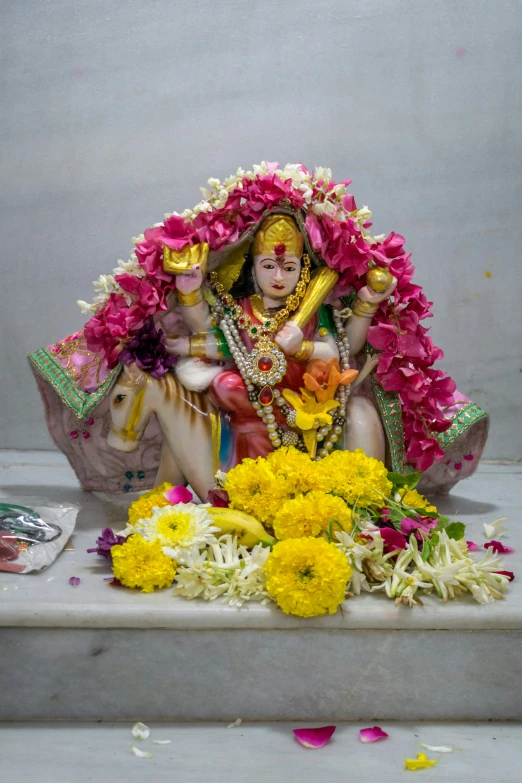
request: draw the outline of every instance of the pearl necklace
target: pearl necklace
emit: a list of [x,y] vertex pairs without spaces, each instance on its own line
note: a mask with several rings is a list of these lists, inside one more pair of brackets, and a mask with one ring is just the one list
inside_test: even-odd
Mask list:
[[[256,344],[253,351],[249,353],[241,337],[232,312],[226,312],[222,303],[218,301],[212,309],[214,319],[221,329],[229,347],[233,359],[246,386],[251,404],[267,428],[268,436],[275,450],[283,446],[294,446],[302,451],[307,451],[302,438],[293,430],[286,431],[276,423],[272,401],[280,408],[289,427],[295,427],[297,412],[289,406],[279,390],[272,387],[281,379],[267,381],[267,373],[271,367],[264,372],[261,367],[257,373],[253,368],[255,358],[259,365],[265,354],[259,358],[258,354],[262,351],[261,340],[270,338],[263,336]],[[350,389],[340,385],[336,391],[335,398],[339,403],[339,407],[332,413],[332,423],[323,427],[317,426],[316,437],[318,444],[322,444],[317,453],[316,460],[323,458],[331,451],[342,433],[346,418],[346,410]],[[339,311],[333,310],[333,316],[337,334],[335,339],[338,346],[341,372],[349,368],[349,343],[342,327],[342,321]],[[282,358],[286,372],[286,360],[277,347]]]

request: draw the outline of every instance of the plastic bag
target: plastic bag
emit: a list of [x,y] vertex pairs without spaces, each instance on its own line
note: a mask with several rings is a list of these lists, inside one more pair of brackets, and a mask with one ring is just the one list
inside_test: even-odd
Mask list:
[[14,502],[0,501],[0,571],[7,571],[17,573],[27,573],[41,570],[51,565],[64,548],[74,529],[79,506],[56,504],[49,501],[31,497],[20,497]]

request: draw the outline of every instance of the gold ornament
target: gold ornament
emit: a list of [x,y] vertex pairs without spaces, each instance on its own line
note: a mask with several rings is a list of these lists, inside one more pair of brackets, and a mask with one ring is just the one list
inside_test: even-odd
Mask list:
[[294,219],[288,215],[282,214],[275,214],[268,217],[264,220],[254,239],[252,251],[254,256],[266,253],[273,254],[276,246],[280,244],[284,244],[286,254],[300,258],[303,251],[303,237]]
[[367,274],[366,279],[366,283],[370,289],[378,293],[385,291],[392,283],[392,275],[387,267],[374,266]]
[[184,293],[177,289],[177,294],[178,300],[180,305],[184,307],[192,307],[200,303],[203,299],[203,295],[200,287],[199,288],[189,293]]
[[200,243],[191,246],[187,245],[178,250],[174,250],[165,245],[163,247],[163,269],[167,272],[176,275],[190,273],[193,267],[198,266],[201,268],[203,276],[205,276],[208,261],[209,249],[208,243]]

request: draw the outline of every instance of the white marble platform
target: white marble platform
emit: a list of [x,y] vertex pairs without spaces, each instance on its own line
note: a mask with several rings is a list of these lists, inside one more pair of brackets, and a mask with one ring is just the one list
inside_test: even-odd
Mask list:
[[[519,579],[512,583],[507,600],[485,607],[467,599],[444,606],[435,598],[427,599],[425,607],[397,608],[381,595],[364,596],[345,603],[344,611],[332,617],[303,620],[285,616],[274,607],[253,605],[241,610],[224,605],[174,598],[171,590],[145,595],[109,586],[102,580],[111,573],[103,559],[85,553],[103,526],[122,527],[129,497],[107,500],[79,490],[71,470],[57,453],[0,453],[0,480],[5,497],[32,494],[81,505],[73,541],[76,550],[64,552],[51,568],[37,575],[0,574],[0,644],[12,667],[0,671],[0,719],[64,719],[225,720],[238,715],[250,719],[396,719],[522,719],[522,693],[513,685],[522,675],[522,663],[518,652],[522,636],[522,589]],[[475,477],[458,486],[455,493],[437,501],[440,509],[468,524],[467,538],[483,544],[482,522],[508,516],[509,534],[504,540],[517,550],[505,558],[507,568],[522,576],[521,465],[483,465]],[[69,576],[81,577],[77,589],[68,584]]]
[[[17,783],[35,778],[40,783],[120,783],[140,783],[151,778],[158,783],[207,783],[211,781],[233,783],[294,783],[315,783],[319,780],[334,783],[364,780],[370,782],[402,783],[413,775],[413,781],[428,780],[432,783],[467,781],[475,783],[519,783],[522,763],[522,725],[513,723],[381,723],[390,738],[372,745],[363,745],[359,740],[359,729],[369,724],[339,723],[330,743],[318,751],[306,750],[293,738],[292,729],[303,725],[295,723],[244,723],[237,728],[227,729],[225,724],[150,724],[151,737],[142,743],[131,738],[131,724],[0,724],[1,783]],[[438,755],[419,746],[417,742],[454,747],[454,752],[442,756],[435,767],[414,773],[404,772],[404,758],[416,758],[418,752],[425,751],[430,759]],[[130,749],[131,742],[154,755],[151,759],[136,758]],[[169,745],[153,745],[152,738],[172,740]]]

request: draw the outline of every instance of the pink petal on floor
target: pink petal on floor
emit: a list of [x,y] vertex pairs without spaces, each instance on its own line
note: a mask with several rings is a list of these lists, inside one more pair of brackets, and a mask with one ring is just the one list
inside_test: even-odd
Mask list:
[[503,545],[500,541],[492,540],[484,545],[484,548],[487,549],[492,548],[496,554],[506,554],[511,553],[515,551],[515,549],[511,547]]
[[469,552],[481,550],[480,549],[482,548],[480,546],[471,541],[466,541],[467,547]]
[[297,740],[306,748],[315,749],[323,747],[330,739],[336,729],[335,724],[323,727],[298,729],[292,730]]
[[378,726],[374,726],[373,728],[368,727],[360,730],[360,741],[364,743],[371,743],[380,740],[388,738],[389,735],[385,732]]
[[80,583],[80,578],[78,577],[73,576],[69,579],[69,583],[70,585],[75,587],[79,585]]

